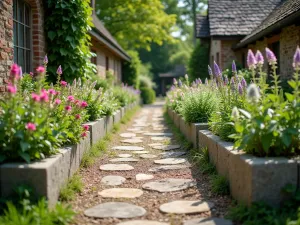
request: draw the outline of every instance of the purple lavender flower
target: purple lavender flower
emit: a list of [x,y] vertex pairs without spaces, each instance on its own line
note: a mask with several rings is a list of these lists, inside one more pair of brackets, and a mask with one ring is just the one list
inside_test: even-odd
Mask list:
[[231,85],[235,85],[235,78],[233,77],[231,77],[230,83]]
[[232,64],[232,71],[233,73],[237,73],[237,71],[235,61],[233,61]]
[[250,69],[255,69],[257,62],[255,57],[251,49],[248,50],[247,60],[247,64]]
[[199,78],[198,77],[199,84],[202,84],[202,80]]
[[197,85],[201,84],[199,82],[199,80],[198,77],[195,81],[196,85]]
[[182,87],[182,82],[179,78],[178,85],[180,87]]
[[209,76],[211,76],[212,78],[213,74],[213,73],[211,68],[208,64],[208,72]]
[[176,78],[173,78],[173,84],[176,86],[178,84]]
[[214,72],[217,78],[218,77],[222,75],[222,73],[217,63],[214,61]]
[[43,63],[44,61],[44,65],[47,65],[48,63],[48,59],[47,55],[45,55],[44,59]]
[[268,48],[264,49],[266,50],[266,57],[270,65],[275,64],[277,63],[277,59],[274,53]]
[[296,51],[297,52],[295,52],[293,60],[293,66],[295,69],[300,67],[300,49],[298,45]]
[[56,73],[59,75],[60,75],[64,72],[62,72],[61,64],[58,68]]
[[227,85],[228,85],[229,81],[227,76],[224,76],[224,84]]
[[247,88],[247,83],[245,79],[243,78],[242,77],[240,84],[242,85],[243,89]]
[[263,65],[264,63],[264,59],[262,54],[258,49],[255,56],[258,66],[259,65]]
[[243,88],[240,82],[238,85],[238,91],[241,96],[243,93]]
[[205,85],[208,85],[209,83],[207,78],[205,78]]

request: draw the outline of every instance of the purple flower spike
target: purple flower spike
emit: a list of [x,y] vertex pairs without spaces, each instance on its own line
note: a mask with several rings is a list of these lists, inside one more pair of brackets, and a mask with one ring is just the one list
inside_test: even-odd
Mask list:
[[44,60],[45,61],[43,61],[45,65],[48,64],[48,59],[47,55],[45,55]]
[[196,79],[195,81],[196,85],[199,85],[199,79]]
[[217,78],[218,77],[222,75],[222,73],[217,63],[214,61],[214,72]]
[[227,85],[229,84],[229,81],[227,76],[224,76],[224,84]]
[[213,73],[211,68],[208,64],[208,74],[211,76],[213,76]]
[[255,56],[257,63],[257,64],[262,65],[264,64],[264,59],[262,54],[258,49]]
[[233,73],[237,73],[237,71],[235,61],[233,61],[232,64],[232,71]]
[[173,79],[173,84],[176,85],[178,84],[176,79],[174,77]]
[[233,85],[235,84],[235,78],[233,77],[231,77],[230,84]]
[[60,65],[57,70],[57,74],[60,75],[63,73],[62,70],[61,65]]
[[266,57],[270,65],[271,64],[275,64],[277,63],[277,59],[274,53],[268,48],[264,49],[266,50]]
[[296,70],[296,68],[300,68],[300,49],[298,45],[296,51],[297,52],[295,52],[293,60],[293,66]]
[[181,87],[182,85],[182,81],[180,79],[178,82],[178,86]]
[[243,78],[242,77],[240,84],[241,82],[241,84],[243,88],[243,89],[247,88],[247,83],[245,79]]
[[209,83],[207,78],[205,78],[205,85],[208,85]]
[[240,82],[238,85],[238,91],[241,96],[243,93],[243,88]]
[[257,62],[255,57],[251,49],[248,50],[247,60],[247,64],[250,69],[255,69]]
[[198,81],[199,79],[199,84],[202,84],[202,81],[199,77]]

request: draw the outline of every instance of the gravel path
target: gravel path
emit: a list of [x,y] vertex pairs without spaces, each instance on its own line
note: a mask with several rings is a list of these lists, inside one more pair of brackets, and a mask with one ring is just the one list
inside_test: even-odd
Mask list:
[[[113,225],[121,224],[144,225],[187,225],[199,224],[212,225],[231,225],[230,221],[222,220],[232,202],[229,197],[218,196],[212,193],[208,176],[203,174],[186,159],[184,155],[180,156],[176,155],[168,157],[160,153],[185,151],[182,147],[177,148],[179,144],[172,135],[171,131],[163,119],[162,102],[142,108],[127,125],[123,125],[118,133],[112,136],[112,140],[108,146],[109,150],[105,156],[98,159],[94,165],[89,168],[80,171],[84,184],[84,189],[71,204],[77,213],[75,224],[85,225],[90,224]],[[153,172],[153,168],[166,167],[172,169]],[[120,164],[133,167],[134,169],[121,171],[122,167]],[[148,146],[154,143],[158,143],[171,147],[156,148],[160,145]],[[117,150],[116,146],[128,146],[128,150]],[[144,147],[139,150],[129,147],[131,146]],[[129,143],[128,139],[141,140]],[[162,141],[165,132],[167,137]],[[177,149],[172,150],[172,145]],[[112,166],[112,170],[106,170]],[[106,169],[101,171],[100,167]]]

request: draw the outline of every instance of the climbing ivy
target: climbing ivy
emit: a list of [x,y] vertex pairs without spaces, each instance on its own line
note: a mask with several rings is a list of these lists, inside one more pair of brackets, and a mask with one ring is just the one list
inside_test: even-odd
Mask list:
[[90,6],[90,0],[72,0],[68,1],[62,0],[47,0],[45,6],[45,30],[47,42],[47,51],[49,62],[47,69],[49,75],[48,79],[52,81],[56,80],[56,71],[58,66],[61,65],[63,70],[63,79],[69,81],[79,77],[88,77],[92,72],[92,68],[90,61],[91,53],[89,48],[90,44],[90,37],[88,33],[92,25],[92,18],[91,20],[92,9]]

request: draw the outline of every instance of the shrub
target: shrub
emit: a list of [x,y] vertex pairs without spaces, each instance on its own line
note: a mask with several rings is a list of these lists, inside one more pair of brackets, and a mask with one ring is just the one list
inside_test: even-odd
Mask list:
[[149,88],[141,88],[141,97],[142,99],[144,104],[150,104],[154,102],[156,98],[155,91],[153,89]]
[[134,89],[133,87],[129,87],[126,85],[121,86],[123,87],[114,87],[112,90],[115,97],[120,103],[120,104],[122,107],[129,104],[134,102],[138,100],[139,91]]
[[134,51],[128,51],[129,56],[131,57],[131,61],[129,62],[125,62],[123,65],[122,71],[123,71],[122,81],[130,86],[132,86],[137,89],[139,88],[139,75],[140,71],[139,71],[141,64],[141,62],[139,58],[138,52]]

